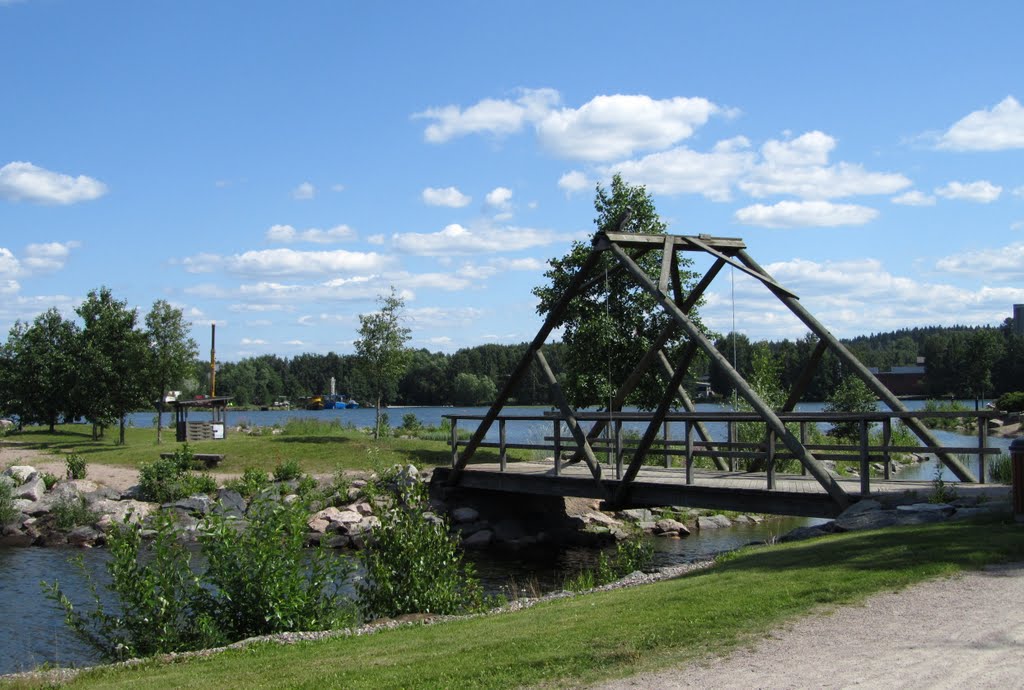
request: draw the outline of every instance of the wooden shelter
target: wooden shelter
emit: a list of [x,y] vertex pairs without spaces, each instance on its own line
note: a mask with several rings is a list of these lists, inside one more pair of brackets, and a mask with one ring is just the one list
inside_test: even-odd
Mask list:
[[[172,403],[175,415],[176,441],[181,442],[190,442],[206,440],[221,440],[227,437],[226,409],[231,397],[205,397],[187,400],[176,400]],[[209,411],[210,419],[201,421],[189,421],[189,412],[195,410]]]
[[[779,284],[747,253],[743,239],[707,236],[656,235],[600,231],[593,238],[591,252],[548,313],[544,323],[468,442],[454,460],[447,483],[458,486],[461,474],[491,426],[531,365],[537,365],[550,385],[554,403],[575,444],[575,458],[584,461],[593,479],[613,506],[629,503],[631,485],[673,407],[681,407],[689,414],[697,410],[682,385],[695,354],[701,350],[719,367],[767,429],[766,446],[772,448],[781,442],[840,509],[851,502],[843,487],[806,446],[806,442],[791,431],[779,416],[793,411],[809,384],[825,352],[830,351],[886,405],[895,413],[908,413],[904,404],[804,307],[794,293]],[[585,433],[580,423],[587,416],[570,406],[543,353],[543,346],[573,300],[584,296],[600,281],[608,279],[600,259],[606,254],[614,258],[614,273],[624,272],[646,291],[670,318],[670,322],[616,392],[609,405],[611,413],[618,413],[645,373],[653,367],[663,371],[665,383],[664,394],[655,410],[644,417],[646,428],[621,479],[605,481],[593,447],[606,425],[598,418]],[[818,339],[816,348],[781,409],[773,410],[703,333],[689,313],[725,265],[753,277],[797,317]],[[679,271],[679,252],[700,252],[711,256],[715,261],[691,291],[684,293]],[[942,447],[930,430],[916,416],[907,416],[903,423],[929,448]],[[969,469],[953,454],[939,450],[936,455],[962,481],[977,481]],[[638,263],[639,258],[652,252],[660,253],[660,273],[650,276]],[[677,361],[670,361],[664,348],[672,338],[681,333],[687,343]],[[706,445],[714,442],[699,421],[693,427]],[[725,459],[715,457],[719,469],[726,469]],[[624,229],[629,216],[617,225]]]

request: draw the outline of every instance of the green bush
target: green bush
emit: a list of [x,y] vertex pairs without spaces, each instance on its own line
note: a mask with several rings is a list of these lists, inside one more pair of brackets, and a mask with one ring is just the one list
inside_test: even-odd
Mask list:
[[[930,428],[937,428],[950,431],[954,431],[961,427],[969,429],[974,429],[974,421],[968,417],[961,418],[951,417],[934,418],[922,417],[921,421]],[[925,412],[962,412],[967,413],[971,411],[965,404],[955,401],[946,401],[926,400],[924,408]]]
[[614,555],[610,556],[604,551],[599,556],[597,566],[592,569],[584,569],[575,577],[566,582],[565,589],[572,591],[583,591],[614,582],[638,570],[642,571],[650,568],[653,561],[654,551],[652,543],[645,539],[633,539],[618,542]]
[[0,526],[14,522],[21,513],[14,506],[13,484],[6,477],[0,475]]
[[298,479],[302,476],[302,471],[297,460],[290,459],[276,465],[273,471],[273,476],[275,481],[288,481]]
[[66,455],[66,472],[67,478],[72,480],[85,479],[87,475],[87,462],[82,456],[76,453]]
[[1003,412],[1020,412],[1024,411],[1024,392],[1019,391],[1015,392],[1009,392],[1002,395],[997,399],[996,404],[997,409]]
[[44,482],[45,487],[47,491],[51,490],[55,486],[59,480],[57,476],[49,472],[43,472],[41,476]]
[[419,483],[405,484],[400,482],[394,487],[395,499],[391,508],[381,516],[380,526],[374,528],[367,547],[358,554],[364,570],[364,579],[356,583],[359,608],[365,618],[393,617],[409,613],[453,614],[484,609],[487,603],[472,564],[464,562],[458,538],[449,534],[446,523],[442,519],[426,515],[426,487]]
[[247,498],[252,498],[267,488],[270,484],[270,479],[268,473],[256,467],[247,467],[240,478],[228,481],[225,485],[226,488],[236,491],[243,496]]
[[54,518],[54,523],[57,528],[63,530],[69,530],[81,525],[92,525],[98,518],[98,514],[90,509],[88,502],[85,497],[80,495],[76,497],[63,497],[54,504],[51,510],[51,514]]
[[422,425],[416,414],[411,412],[403,414],[401,429],[406,432],[414,432],[422,428]]
[[1004,484],[1012,484],[1012,467],[1010,455],[1001,454],[991,461],[989,468],[990,477],[992,481]]
[[216,491],[216,482],[209,474],[196,474],[191,471],[195,466],[195,459],[188,444],[184,444],[172,457],[159,459],[150,463],[143,463],[140,467],[140,492],[144,500],[166,503],[200,493],[211,493]]

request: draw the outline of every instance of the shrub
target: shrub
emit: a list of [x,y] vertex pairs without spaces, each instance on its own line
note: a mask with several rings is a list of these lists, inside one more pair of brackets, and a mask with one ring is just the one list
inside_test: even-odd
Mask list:
[[[828,398],[823,411],[833,413],[864,413],[876,410],[877,399],[864,382],[856,376],[851,375],[844,378],[840,384]],[[853,443],[858,443],[860,438],[860,422],[854,421],[841,421],[835,423],[828,433],[837,438],[847,440]]]
[[57,528],[63,530],[69,530],[80,525],[90,525],[98,519],[98,514],[90,509],[88,502],[85,497],[80,495],[76,497],[62,497],[52,507],[51,513],[54,517],[54,523]]
[[426,487],[420,483],[405,484],[400,482],[395,487],[395,499],[391,508],[381,516],[380,526],[374,528],[368,546],[358,554],[365,573],[362,581],[355,583],[360,611],[366,618],[393,617],[409,613],[428,613],[451,614],[484,609],[487,603],[471,563],[464,562],[458,538],[450,535],[444,520],[426,514]]
[[418,417],[413,413],[407,413],[403,415],[401,429],[407,432],[414,432],[423,427]]
[[19,515],[19,511],[15,508],[14,503],[13,484],[5,477],[0,475],[0,526],[14,522]]
[[72,480],[85,479],[87,475],[87,464],[85,459],[80,455],[76,453],[66,455],[66,470],[67,478]]
[[1002,395],[997,399],[996,404],[997,409],[1004,412],[1020,412],[1024,411],[1024,392],[1019,391],[1015,392],[1009,392]]
[[231,640],[286,631],[324,630],[352,620],[351,612],[339,588],[353,569],[348,561],[322,548],[309,553],[304,549],[307,515],[301,506],[262,501],[249,509],[256,514],[245,531],[239,532],[231,519],[224,516],[211,516],[203,526],[199,541],[208,566],[201,580],[208,593],[205,609],[220,625],[225,636]]
[[240,478],[227,482],[225,486],[229,489],[236,491],[243,496],[247,498],[251,498],[267,488],[270,484],[270,479],[267,472],[255,467],[247,467]]
[[[932,418],[922,417],[921,421],[930,428],[937,428],[945,430],[954,431],[961,427],[966,427],[973,430],[974,422],[968,418],[944,417],[941,418],[937,417]],[[924,408],[925,412],[970,412],[969,408],[960,402],[954,401],[946,401],[926,400]]]
[[1004,484],[1012,484],[1012,465],[1010,456],[1005,454],[1001,454],[992,461],[989,466],[989,472],[992,481]]
[[575,577],[566,582],[565,588],[571,591],[583,591],[614,582],[636,571],[648,569],[653,561],[654,549],[650,541],[642,538],[618,542],[614,556],[609,557],[605,551],[600,554],[596,568],[583,570]]
[[43,480],[47,491],[51,490],[56,484],[60,480],[57,476],[49,472],[45,472],[41,475]]
[[172,457],[159,459],[150,463],[145,463],[140,466],[140,492],[144,500],[166,503],[199,493],[211,493],[216,490],[216,481],[209,474],[195,474],[191,471],[195,464],[193,453],[188,445],[184,444]]
[[273,476],[275,481],[288,481],[298,479],[302,476],[302,472],[298,462],[292,458],[276,465],[273,471]]

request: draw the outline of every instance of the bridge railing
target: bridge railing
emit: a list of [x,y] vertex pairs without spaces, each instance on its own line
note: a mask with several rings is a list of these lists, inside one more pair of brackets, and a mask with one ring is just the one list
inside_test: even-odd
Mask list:
[[[963,411],[883,411],[860,413],[808,412],[778,413],[779,417],[816,459],[857,463],[862,493],[870,493],[871,467],[880,465],[883,479],[891,479],[894,462],[900,454],[935,454],[939,452],[976,457],[978,480],[985,482],[988,457],[1003,452],[988,446],[988,421],[998,414],[991,410]],[[714,411],[672,412],[662,422],[660,435],[647,453],[643,464],[684,471],[687,485],[695,483],[694,462],[700,458],[716,459],[727,466],[729,472],[764,472],[768,489],[774,489],[780,465],[795,457],[755,413]],[[579,447],[565,425],[566,418],[557,411],[523,415],[499,414],[495,420],[497,440],[483,440],[478,447],[497,450],[500,471],[507,471],[509,462],[517,462],[508,451],[522,450],[539,452],[551,456],[555,476],[578,457]],[[649,424],[652,414],[644,412],[579,412],[575,417],[586,434],[598,423],[603,427],[601,433],[588,440],[594,453],[605,468],[610,468],[620,480],[640,441],[634,427]],[[902,420],[913,418],[927,420],[953,419],[961,428],[973,423],[976,443],[958,446],[928,446],[909,433],[894,433]],[[452,415],[444,415],[451,423],[450,447],[453,467],[468,441],[460,436],[460,430],[471,431],[470,424],[484,420],[484,415]],[[855,441],[845,443],[837,437],[812,433],[812,428],[840,424],[856,430]],[[546,424],[549,432],[531,434],[528,440],[509,441],[509,425]],[[760,424],[764,430],[758,441],[740,441],[740,425]],[[711,438],[699,438],[709,427],[718,432]]]

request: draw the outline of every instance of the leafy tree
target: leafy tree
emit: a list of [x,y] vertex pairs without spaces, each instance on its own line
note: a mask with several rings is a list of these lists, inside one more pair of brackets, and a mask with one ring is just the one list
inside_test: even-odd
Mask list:
[[357,354],[364,364],[374,388],[376,407],[374,438],[379,438],[381,419],[381,403],[385,392],[396,384],[408,365],[410,355],[405,345],[410,336],[410,329],[401,325],[404,302],[392,286],[389,296],[379,298],[380,309],[376,312],[359,316],[360,323],[359,338],[354,343]]
[[[671,320],[626,271],[612,271],[618,264],[607,252],[600,260],[598,271],[607,270],[607,280],[598,282],[572,302],[556,325],[563,328],[564,358],[564,389],[569,400],[576,406],[607,405],[609,398]],[[595,224],[601,231],[621,231],[640,234],[664,234],[667,228],[656,212],[653,200],[644,187],[629,185],[616,173],[608,190],[597,185],[595,203]],[[539,299],[538,314],[548,315],[592,250],[588,244],[574,242],[569,254],[549,261],[550,268],[545,274],[550,283],[532,290]],[[653,367],[627,402],[646,408],[655,407],[663,394],[665,384]],[[662,260],[658,252],[648,252],[637,263],[651,275],[657,275]],[[680,276],[684,291],[692,288],[695,276],[688,268],[693,264],[689,259],[679,258]],[[683,342],[678,332],[668,343],[669,357]],[[628,224],[619,227],[627,212],[631,211]],[[697,318],[696,307],[690,313],[691,318]]]
[[171,386],[187,377],[191,363],[198,353],[197,343],[189,335],[191,324],[184,319],[182,310],[173,307],[165,300],[157,300],[145,318],[146,330],[145,334],[149,347],[148,365],[146,370],[150,395],[157,395],[156,405],[158,413],[157,436],[157,443],[161,444],[162,418],[165,398]]
[[3,354],[5,362],[4,388],[7,399],[4,403],[6,411],[18,415],[21,422],[41,422],[47,424],[52,432],[60,418],[70,419],[77,416],[75,391],[77,378],[76,355],[79,332],[74,322],[63,319],[55,307],[37,316],[31,325],[19,321],[12,327]]
[[98,427],[105,426],[115,420],[120,420],[120,443],[124,443],[125,416],[129,412],[147,405],[146,385],[147,347],[145,334],[136,329],[137,310],[127,308],[126,301],[115,300],[109,288],[103,287],[90,293],[76,311],[84,323],[81,335],[81,346],[82,379],[84,395],[83,407],[87,418],[94,424],[94,438]]
[[452,385],[451,401],[457,405],[477,405],[492,402],[497,394],[497,389],[493,381],[488,376],[480,376],[466,372],[457,375]]
[[[839,386],[828,398],[824,409],[826,412],[851,413],[871,412],[876,410],[877,399],[864,382],[858,376],[850,375],[843,379]],[[858,442],[860,437],[860,423],[854,421],[836,422],[828,433],[833,436],[853,442]]]

